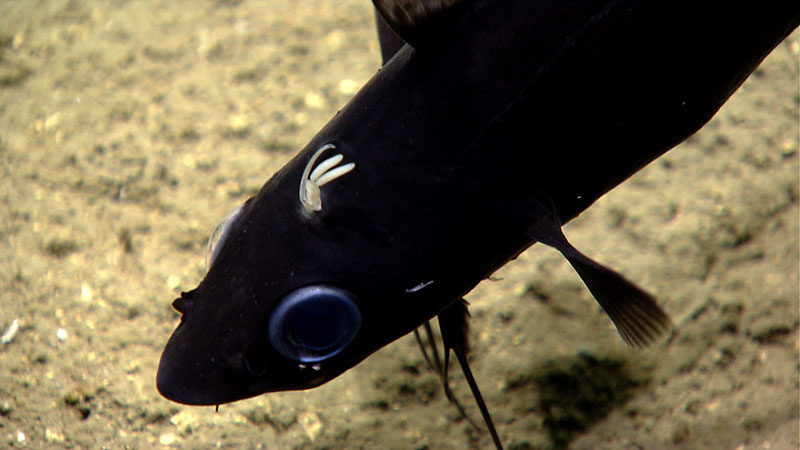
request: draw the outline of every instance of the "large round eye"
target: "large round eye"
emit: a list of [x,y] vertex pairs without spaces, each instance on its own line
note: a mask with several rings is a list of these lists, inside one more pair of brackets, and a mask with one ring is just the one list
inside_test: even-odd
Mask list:
[[273,346],[285,357],[304,363],[318,362],[335,355],[345,348],[355,337],[360,327],[361,317],[354,297],[348,292],[328,285],[311,285],[294,290],[285,297],[273,312],[269,322],[269,337]]

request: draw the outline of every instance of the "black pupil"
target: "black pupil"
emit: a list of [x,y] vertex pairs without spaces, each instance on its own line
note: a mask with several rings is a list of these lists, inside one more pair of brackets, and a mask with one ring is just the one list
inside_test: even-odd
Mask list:
[[324,351],[337,346],[345,334],[343,329],[346,325],[347,319],[345,314],[332,303],[320,302],[308,308],[304,308],[302,312],[296,316],[292,329],[292,340],[309,350],[316,351]]

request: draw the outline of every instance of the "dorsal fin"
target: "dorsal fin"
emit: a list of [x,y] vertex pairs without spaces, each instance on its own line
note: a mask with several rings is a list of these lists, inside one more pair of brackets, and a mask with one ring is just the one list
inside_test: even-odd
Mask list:
[[447,10],[466,0],[373,0],[374,5],[381,15],[390,26],[402,39],[416,48],[422,43],[423,39],[432,29]]
[[391,27],[386,21],[377,9],[375,11],[376,23],[382,58],[382,64],[386,64],[405,44],[405,42]]

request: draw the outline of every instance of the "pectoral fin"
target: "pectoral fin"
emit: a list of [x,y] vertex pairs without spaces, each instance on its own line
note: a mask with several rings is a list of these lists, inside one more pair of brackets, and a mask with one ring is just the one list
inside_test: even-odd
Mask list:
[[461,368],[491,436],[496,448],[502,450],[503,447],[490,414],[466,359],[469,349],[468,335],[470,315],[468,311],[468,303],[462,299],[447,308],[438,315],[439,322],[444,348],[444,358],[443,375],[446,380],[449,363],[449,354],[452,349]]
[[462,352],[466,355],[470,352],[469,337],[469,324],[470,314],[468,310],[468,301],[461,299],[448,307],[438,315],[439,322],[445,349],[445,350],[454,349]]
[[423,326],[426,332],[431,352],[429,356],[418,330],[413,331],[424,358],[428,365],[439,373],[448,400],[454,404],[464,418],[475,428],[479,429],[453,394],[449,384],[449,358],[452,350],[456,357],[486,424],[496,448],[502,450],[502,445],[491,417],[467,362],[467,355],[469,351],[469,318],[468,303],[462,298],[438,314],[438,318],[444,350],[444,360],[440,359],[430,322],[425,322]]
[[429,34],[432,29],[447,10],[465,0],[373,0],[375,7],[390,26],[401,38],[416,48],[424,42],[424,37]]
[[561,229],[561,225],[552,202],[545,195],[538,195],[531,215],[533,219],[529,229],[529,237],[558,250],[565,256],[598,302],[614,323],[618,331],[627,344],[633,347],[641,347],[653,342],[671,327],[670,319],[658,305],[652,296],[624,278],[623,276],[583,255],[568,242]]

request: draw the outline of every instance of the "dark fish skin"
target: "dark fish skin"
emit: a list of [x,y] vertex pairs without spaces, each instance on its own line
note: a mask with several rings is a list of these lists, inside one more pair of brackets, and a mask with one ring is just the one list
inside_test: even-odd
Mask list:
[[[703,126],[775,46],[800,24],[800,1],[648,1],[644,0],[536,1],[473,0],[439,22],[418,51],[405,45],[297,156],[271,178],[236,218],[214,264],[198,287],[174,303],[183,316],[162,354],[157,377],[158,390],[166,397],[180,403],[204,405],[225,403],[268,392],[311,388],[332,379],[383,346],[403,336],[460,299],[479,282],[538,240],[535,229],[543,195],[553,203],[556,226],[571,220],[609,190]],[[312,284],[333,285],[351,292],[358,300],[362,321],[358,334],[346,348],[317,367],[306,367],[282,356],[269,344],[267,326],[273,309],[289,291]],[[331,142],[347,162],[355,162],[355,170],[322,187],[322,211],[307,215],[298,199],[298,186],[304,169],[314,151]]]

